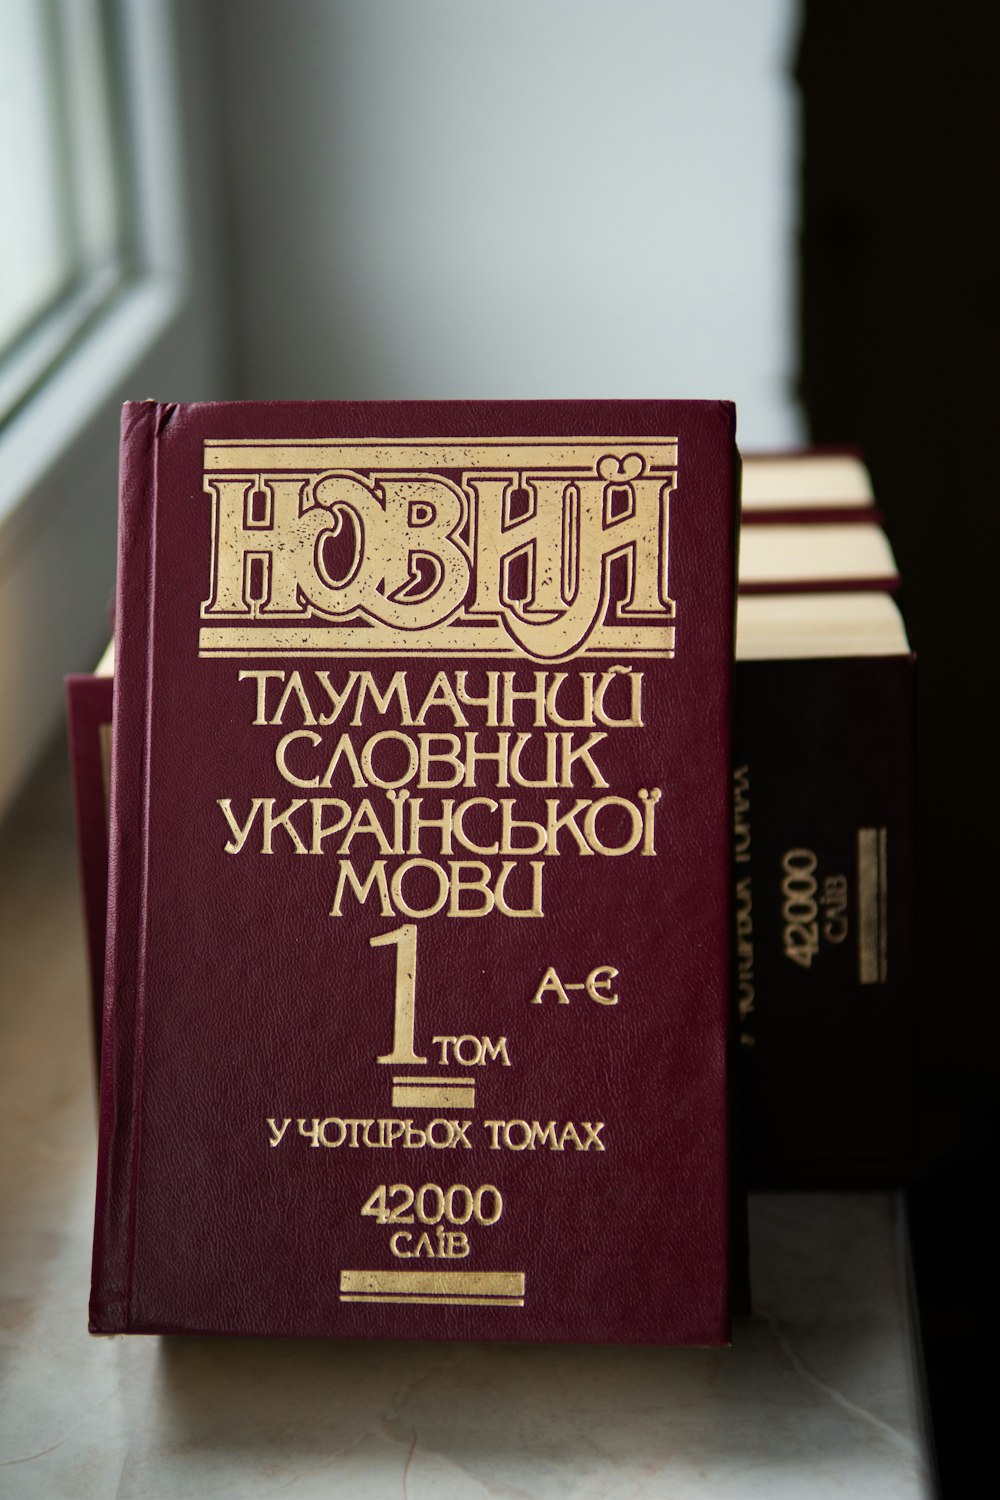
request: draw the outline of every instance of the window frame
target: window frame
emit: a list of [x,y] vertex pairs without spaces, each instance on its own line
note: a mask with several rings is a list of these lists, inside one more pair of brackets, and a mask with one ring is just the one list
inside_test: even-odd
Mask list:
[[[0,718],[0,814],[5,809],[54,732],[63,712],[63,674],[91,668],[110,633],[108,609],[114,578],[119,411],[122,400],[152,396],[194,398],[217,394],[222,342],[212,268],[218,194],[211,190],[211,161],[203,159],[213,134],[204,51],[209,35],[199,5],[190,0],[114,0],[114,19],[132,166],[132,271],[93,312],[84,328],[0,429],[0,698],[7,710]],[[198,141],[198,160],[185,147]]]
[[34,306],[25,306],[0,351],[0,430],[102,311],[108,308],[137,269],[131,207],[140,200],[127,146],[126,91],[119,80],[121,15],[117,0],[37,0],[36,21],[42,53],[40,58],[50,156],[39,193],[59,227],[61,277]]

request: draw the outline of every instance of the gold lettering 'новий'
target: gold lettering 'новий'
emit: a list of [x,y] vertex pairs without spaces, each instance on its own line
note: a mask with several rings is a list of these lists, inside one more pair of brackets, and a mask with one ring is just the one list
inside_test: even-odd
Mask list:
[[[677,440],[582,440],[301,443],[218,441],[205,444],[205,488],[212,506],[211,588],[203,606],[199,649],[202,656],[415,656],[513,656],[553,662],[578,654],[673,655],[675,604],[668,591],[668,500],[677,483]],[[619,584],[612,589],[612,563],[619,567]]]

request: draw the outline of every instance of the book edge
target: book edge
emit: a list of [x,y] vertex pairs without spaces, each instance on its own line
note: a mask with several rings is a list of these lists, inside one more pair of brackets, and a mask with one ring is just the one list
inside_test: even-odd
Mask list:
[[[148,737],[145,733],[151,675],[152,594],[151,581],[155,500],[156,447],[163,409],[158,402],[127,403],[122,411],[118,562],[116,598],[116,686],[114,704],[105,978],[101,1062],[100,1132],[89,1328],[92,1333],[119,1333],[129,1331],[134,1260],[134,1221],[142,1063],[141,935],[144,924],[148,797]],[[143,723],[135,735],[123,721],[122,703],[143,703]],[[130,885],[126,876],[138,869],[141,878]],[[130,830],[142,829],[137,842],[129,842]]]

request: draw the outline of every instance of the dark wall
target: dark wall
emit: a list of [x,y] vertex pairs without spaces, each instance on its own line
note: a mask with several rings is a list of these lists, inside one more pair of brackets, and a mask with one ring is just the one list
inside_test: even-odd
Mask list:
[[919,657],[920,1006],[925,1169],[911,1196],[916,1258],[944,1495],[981,1494],[984,1477],[996,1471],[989,1393],[995,1382],[997,1249],[998,1065],[1000,1050],[997,845],[998,809],[995,637],[998,489],[996,446],[997,113],[1000,4],[888,0],[805,0],[798,67],[802,104],[801,224],[801,391],[813,442],[862,445],[904,576],[904,610]]

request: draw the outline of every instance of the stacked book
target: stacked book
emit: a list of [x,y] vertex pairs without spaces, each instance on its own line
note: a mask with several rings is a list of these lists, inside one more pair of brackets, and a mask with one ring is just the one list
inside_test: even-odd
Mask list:
[[780,1187],[861,1187],[899,1184],[912,1172],[916,1151],[914,952],[915,663],[895,596],[901,583],[863,463],[851,453],[805,453],[745,459],[734,727],[734,885],[736,986],[745,1168],[750,1185]]
[[735,685],[731,672],[739,467],[726,403],[541,403],[127,407],[125,421],[113,746],[111,673],[69,679],[69,717],[102,1095],[92,1330],[725,1343],[732,1285],[728,1115],[736,1085],[740,1150],[750,1185],[864,1185],[899,1180],[912,1156],[912,660],[893,593],[899,583],[862,464],[848,454],[801,454],[744,460]]

